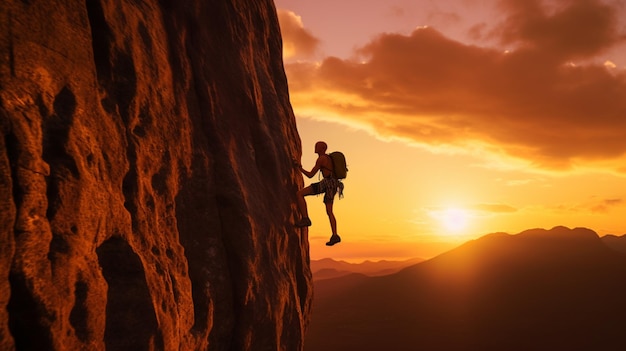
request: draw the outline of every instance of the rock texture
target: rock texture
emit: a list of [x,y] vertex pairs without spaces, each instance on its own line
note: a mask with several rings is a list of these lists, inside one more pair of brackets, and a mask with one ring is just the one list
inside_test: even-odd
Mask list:
[[303,180],[291,165],[301,152],[282,63],[281,40],[274,4],[269,0],[192,1],[188,0],[94,0],[72,1],[4,0],[0,7],[0,350],[302,350],[312,295],[307,233],[291,226],[297,212],[294,195]]

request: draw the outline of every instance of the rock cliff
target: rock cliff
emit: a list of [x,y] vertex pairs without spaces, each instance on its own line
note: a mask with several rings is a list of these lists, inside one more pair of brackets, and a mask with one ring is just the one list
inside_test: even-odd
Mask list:
[[69,1],[8,0],[0,2],[0,350],[302,350],[312,293],[307,233],[291,226],[297,212],[294,195],[303,178],[293,169],[291,159],[300,157],[301,150],[282,63],[281,38],[274,3],[270,0],[195,1],[191,0],[97,0]]

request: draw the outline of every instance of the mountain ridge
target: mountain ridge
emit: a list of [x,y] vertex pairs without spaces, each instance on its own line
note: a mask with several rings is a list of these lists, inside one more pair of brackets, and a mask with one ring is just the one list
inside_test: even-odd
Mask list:
[[[361,279],[335,292],[331,290],[333,285],[339,285],[342,278],[316,281],[312,318],[305,345],[307,351],[352,349],[367,350],[385,349],[394,350],[530,350],[579,349],[612,350],[614,344],[622,342],[620,329],[626,328],[626,261],[626,255],[607,247],[596,233],[586,228],[555,227],[549,230],[533,229],[516,234],[495,233],[473,240],[431,259],[403,269],[391,275]],[[324,338],[327,333],[337,334],[340,329],[342,337]]]
[[394,273],[401,269],[424,260],[420,258],[414,258],[400,261],[388,260],[373,261],[367,260],[360,263],[352,263],[340,260],[335,260],[331,258],[325,258],[317,260],[311,260],[310,264],[314,280],[336,278],[354,273],[358,273],[370,276],[375,276],[386,275]]

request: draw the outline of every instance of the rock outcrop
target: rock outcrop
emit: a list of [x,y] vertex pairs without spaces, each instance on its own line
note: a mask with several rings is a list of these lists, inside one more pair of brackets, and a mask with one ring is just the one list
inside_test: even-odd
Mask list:
[[69,1],[8,0],[0,2],[0,350],[302,350],[312,293],[307,233],[292,226],[296,212],[294,193],[303,182],[290,160],[300,157],[301,150],[283,68],[280,31],[272,0],[193,1],[189,0],[101,0]]

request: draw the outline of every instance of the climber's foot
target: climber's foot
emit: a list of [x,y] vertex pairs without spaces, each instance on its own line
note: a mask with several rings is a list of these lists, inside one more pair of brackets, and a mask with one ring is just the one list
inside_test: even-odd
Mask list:
[[326,244],[328,246],[332,246],[342,241],[339,235],[333,234],[330,239]]

